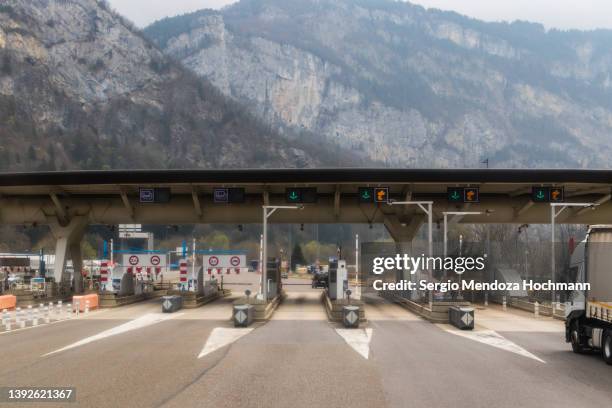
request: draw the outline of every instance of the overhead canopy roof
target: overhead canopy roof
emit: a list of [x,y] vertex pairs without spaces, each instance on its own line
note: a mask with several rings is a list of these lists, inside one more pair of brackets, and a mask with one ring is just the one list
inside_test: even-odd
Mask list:
[[205,192],[207,186],[244,186],[250,194],[262,191],[265,185],[272,192],[285,186],[303,185],[320,186],[320,193],[333,192],[339,185],[343,192],[350,192],[360,185],[390,185],[392,193],[403,193],[408,185],[413,194],[436,194],[445,192],[446,186],[479,185],[483,194],[528,194],[527,188],[533,185],[546,185],[565,186],[567,196],[593,193],[594,189],[606,189],[612,186],[612,170],[554,169],[413,169],[332,168],[326,169],[243,169],[221,170],[133,170],[8,173],[0,174],[0,195],[29,195],[46,194],[50,191],[69,194],[103,194],[116,193],[121,187],[156,186],[170,187],[173,193],[189,193],[195,185]]

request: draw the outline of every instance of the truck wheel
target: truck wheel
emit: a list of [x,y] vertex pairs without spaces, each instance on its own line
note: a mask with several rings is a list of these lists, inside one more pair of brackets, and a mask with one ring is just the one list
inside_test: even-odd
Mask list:
[[603,341],[602,344],[602,352],[604,361],[609,365],[612,365],[612,332],[611,330],[607,330],[604,335]]
[[581,354],[585,352],[585,347],[581,344],[578,323],[575,321],[571,324],[570,337],[573,353]]

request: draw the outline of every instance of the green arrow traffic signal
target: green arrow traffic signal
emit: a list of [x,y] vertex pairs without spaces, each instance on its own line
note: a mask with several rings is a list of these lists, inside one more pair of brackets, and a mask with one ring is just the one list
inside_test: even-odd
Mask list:
[[289,196],[290,199],[292,200],[296,200],[298,199],[298,195],[297,192],[293,191],[292,191]]
[[533,187],[532,192],[532,201],[539,202],[548,202],[549,198],[550,188],[546,187]]
[[451,196],[452,199],[454,200],[458,200],[460,197],[459,193],[457,191],[453,191],[452,195]]

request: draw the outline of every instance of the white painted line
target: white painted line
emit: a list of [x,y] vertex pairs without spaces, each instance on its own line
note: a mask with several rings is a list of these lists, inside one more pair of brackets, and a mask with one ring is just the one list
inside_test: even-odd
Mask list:
[[470,331],[454,329],[450,329],[446,327],[441,327],[446,331],[455,335],[463,337],[494,347],[504,350],[544,363],[546,362],[528,351],[492,330],[478,330]]
[[81,346],[89,343],[120,334],[139,329],[177,317],[184,313],[162,314],[164,313],[150,313],[128,322],[102,332],[96,335],[88,337],[79,341],[62,348],[43,355],[43,357]]
[[221,348],[234,342],[253,331],[253,328],[220,328],[218,327],[213,329],[200,353],[197,358],[199,359]]
[[335,329],[338,335],[340,335],[346,342],[350,346],[365,359],[369,359],[369,345],[371,341],[373,332],[373,328],[368,328],[364,329]]

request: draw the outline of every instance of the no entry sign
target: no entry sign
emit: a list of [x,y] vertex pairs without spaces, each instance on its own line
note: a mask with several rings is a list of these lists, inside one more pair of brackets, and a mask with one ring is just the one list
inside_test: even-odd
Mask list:
[[123,255],[123,259],[122,266],[143,267],[167,267],[167,254],[133,254],[128,253]]
[[245,268],[248,266],[246,260],[246,254],[210,254],[203,256],[203,264],[205,268],[225,268],[223,269],[232,268],[232,269],[239,268]]

